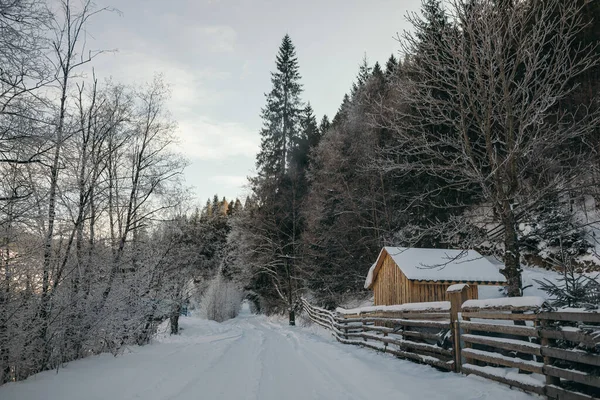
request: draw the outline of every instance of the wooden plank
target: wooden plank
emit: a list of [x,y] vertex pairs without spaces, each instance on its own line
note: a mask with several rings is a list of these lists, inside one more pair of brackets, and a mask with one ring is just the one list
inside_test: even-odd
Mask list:
[[379,311],[378,312],[366,313],[360,314],[367,317],[393,318],[406,319],[423,319],[427,320],[432,319],[449,319],[449,312],[436,312],[426,311],[396,312],[389,311],[385,312]]
[[[560,379],[549,375],[545,375],[546,385],[556,385],[560,384]],[[551,345],[554,341],[545,337],[541,337],[540,341],[541,345],[547,347]],[[554,360],[550,357],[544,355],[543,359],[544,365],[549,365],[553,364]],[[535,322],[536,326],[541,326],[542,329],[546,327],[549,321],[545,320],[540,320]]]
[[540,353],[541,346],[536,344],[531,343],[524,340],[518,340],[492,337],[480,335],[464,334],[460,336],[464,342],[486,345],[505,350],[521,352],[522,353],[541,356],[541,351]]
[[600,389],[600,377],[591,375],[587,373],[581,372],[574,370],[569,370],[548,365],[544,365],[543,370],[544,374],[571,381],[595,387]]
[[534,327],[521,326],[505,325],[489,323],[483,323],[467,321],[463,321],[460,326],[471,331],[480,331],[489,332],[510,334],[520,336],[534,337],[538,337],[538,329]]
[[439,340],[440,338],[439,334],[434,333],[422,332],[418,332],[406,330],[401,330],[396,332],[395,333],[395,334],[400,335],[404,337],[408,337],[420,339],[425,340]]
[[541,347],[541,355],[558,359],[586,364],[596,366],[600,366],[600,355],[589,353],[582,351],[570,350],[562,349],[551,347]]
[[349,319],[348,322],[360,322],[364,323],[373,322],[381,322],[385,323],[387,322],[394,325],[406,326],[421,327],[438,328],[445,329],[449,329],[450,325],[450,320],[416,320],[400,319],[392,318],[370,317],[365,317],[363,318]]
[[591,346],[597,346],[600,342],[600,338],[595,338],[591,335],[586,334],[580,331],[559,330],[551,329],[541,329],[539,332],[541,337],[545,338],[554,339],[559,339],[566,340]]
[[424,343],[420,343],[414,342],[408,340],[396,339],[392,337],[379,336],[366,333],[348,333],[348,337],[360,337],[365,339],[379,341],[383,343],[392,344],[396,345],[404,349],[414,349],[426,352],[435,354],[439,354],[447,356],[452,356],[453,352],[450,350]]
[[433,356],[424,357],[414,353],[403,351],[399,349],[384,348],[368,342],[353,340],[347,340],[341,337],[334,335],[339,342],[349,344],[357,345],[370,348],[379,351],[392,354],[404,359],[408,359],[433,366],[442,369],[450,371],[453,370],[454,366],[453,362],[447,362],[438,359]]
[[540,363],[532,361],[528,361],[505,356],[495,353],[472,349],[462,349],[462,355],[471,359],[482,361],[487,363],[501,365],[506,367],[517,368],[530,372],[542,374],[544,365]]
[[600,323],[600,313],[596,312],[545,312],[537,314],[539,319],[551,320],[556,321],[566,321],[583,322]]
[[514,314],[502,312],[464,312],[461,314],[465,317],[482,319],[503,320],[530,320],[532,321],[538,319],[536,314]]
[[[538,306],[529,306],[531,305],[523,306],[501,305],[497,306],[493,306],[485,307],[485,311],[507,311],[534,312],[538,312],[541,308]],[[462,307],[463,312],[477,312],[482,311],[482,307]]]
[[562,388],[554,385],[546,385],[546,395],[550,398],[556,400],[591,400],[596,398],[588,395],[571,391]]
[[373,331],[385,333],[392,333],[394,330],[394,328],[385,327],[369,325],[362,325],[362,329],[365,331]]
[[402,358],[414,360],[423,363],[439,368],[449,371],[452,371],[454,368],[454,362],[446,362],[442,360],[433,359],[429,357],[422,357],[418,354],[406,352],[400,350],[387,348],[385,353],[390,353]]
[[508,385],[512,387],[516,387],[525,391],[540,394],[544,394],[544,387],[540,386],[530,385],[523,382],[500,376],[487,372],[478,368],[474,365],[468,364],[463,364],[462,368],[462,372],[466,374],[473,374]]

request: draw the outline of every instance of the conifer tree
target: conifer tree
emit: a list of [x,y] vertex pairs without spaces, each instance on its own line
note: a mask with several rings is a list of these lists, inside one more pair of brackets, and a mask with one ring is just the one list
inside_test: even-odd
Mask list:
[[372,72],[372,76],[377,77],[379,77],[378,78],[383,76],[383,72],[379,63],[380,62],[376,62],[373,68]]
[[303,110],[301,99],[302,88],[295,48],[290,37],[286,34],[282,40],[276,60],[276,71],[272,73],[271,80],[273,87],[270,93],[266,95],[267,105],[262,109],[263,128],[261,132],[261,147],[257,159],[257,168],[260,175],[264,177],[281,177],[287,169],[291,152],[300,132],[300,117]]
[[390,79],[396,71],[399,65],[398,61],[393,54],[392,54],[386,63],[386,68],[385,73],[386,79]]
[[336,126],[342,123],[342,122],[345,118],[349,108],[351,104],[350,97],[348,94],[345,94],[343,98],[342,103],[332,121],[331,125]]
[[260,297],[266,308],[273,311],[285,309],[289,312],[290,326],[295,324],[295,310],[298,305],[298,289],[301,285],[297,276],[301,257],[299,249],[299,241],[303,228],[299,207],[307,190],[306,170],[310,145],[308,140],[318,140],[318,126],[310,106],[304,108],[300,96],[302,88],[295,48],[288,34],[284,36],[276,60],[276,71],[272,73],[272,91],[266,95],[267,104],[262,111],[263,125],[260,150],[257,156],[257,177],[251,179],[254,207],[247,208],[238,221],[236,228],[246,240],[243,245],[252,248],[250,252],[241,251],[242,262],[246,267],[250,276],[247,289]]
[[305,109],[301,121],[301,126],[303,134],[307,141],[309,149],[314,147],[319,143],[321,133],[319,129],[317,121],[310,103],[309,103]]
[[365,52],[362,61],[359,67],[359,71],[356,80],[352,87],[351,94],[353,98],[359,89],[365,84],[371,75],[373,69],[369,65],[367,57]]

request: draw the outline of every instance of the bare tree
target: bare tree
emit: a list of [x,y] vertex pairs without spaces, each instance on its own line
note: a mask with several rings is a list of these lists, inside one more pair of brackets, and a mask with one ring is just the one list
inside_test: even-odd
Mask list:
[[[44,246],[42,289],[42,294],[40,306],[40,314],[42,321],[40,329],[40,337],[45,348],[42,358],[42,369],[46,366],[50,355],[48,345],[49,341],[47,336],[50,311],[50,301],[54,291],[51,291],[51,268],[56,262],[55,252],[53,247],[55,230],[57,192],[58,188],[61,157],[61,152],[65,141],[68,107],[67,103],[71,82],[77,69],[92,60],[99,52],[89,52],[85,54],[85,46],[82,42],[84,38],[84,28],[89,19],[105,9],[95,10],[91,0],[84,2],[80,11],[73,8],[70,0],[61,0],[61,13],[53,19],[53,28],[55,36],[52,41],[53,56],[49,59],[56,71],[55,78],[59,93],[59,100],[53,138],[53,151],[50,160],[50,179],[47,199],[48,203],[47,214],[46,236]],[[58,267],[54,279],[54,286],[61,280],[64,264]]]
[[[395,83],[395,100],[381,106],[382,125],[394,131],[396,143],[379,167],[405,175],[438,177],[445,187],[477,197],[482,202],[490,204],[501,225],[500,234],[504,248],[505,273],[509,296],[521,296],[522,289],[517,226],[526,213],[549,196],[558,196],[564,190],[577,184],[578,171],[572,165],[586,165],[581,162],[582,152],[573,149],[587,146],[584,140],[600,121],[598,113],[581,106],[576,115],[560,105],[573,92],[575,79],[598,62],[593,48],[576,47],[576,35],[583,29],[582,14],[586,2],[556,0],[516,2],[500,2],[489,0],[451,0],[449,4],[449,12],[456,25],[440,30],[440,34],[431,40],[419,40],[419,32],[405,34],[401,42],[407,57],[404,77]],[[434,223],[428,228],[453,235],[465,227],[466,217],[459,217],[463,227],[457,229]],[[439,189],[420,193],[409,203],[434,201]],[[415,26],[419,26],[418,18],[412,16]]]

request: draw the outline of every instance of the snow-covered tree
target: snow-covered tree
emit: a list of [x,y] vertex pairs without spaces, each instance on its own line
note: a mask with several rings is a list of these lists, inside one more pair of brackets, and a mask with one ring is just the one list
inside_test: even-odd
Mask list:
[[[438,25],[413,18],[415,31],[404,36],[402,43],[409,58],[403,65],[406,78],[395,82],[395,102],[383,106],[386,122],[382,125],[394,132],[396,143],[387,160],[379,166],[406,176],[421,174],[436,177],[440,182],[437,189],[415,194],[414,202],[435,204],[440,189],[449,188],[463,196],[446,206],[459,208],[466,205],[466,200],[490,204],[502,227],[501,234],[509,296],[522,295],[518,226],[527,212],[549,197],[556,196],[575,181],[573,177],[583,172],[583,167],[582,153],[572,151],[575,142],[584,146],[585,139],[599,123],[597,112],[582,105],[577,116],[559,105],[572,94],[576,80],[599,60],[592,49],[578,47],[576,39],[582,27],[583,4],[561,0],[514,2],[502,7],[492,0],[455,0],[450,3],[450,12],[457,26],[440,28],[433,36],[427,28]],[[453,227],[432,220],[428,228],[459,236],[467,228]],[[463,224],[467,219],[458,217],[450,221]]]

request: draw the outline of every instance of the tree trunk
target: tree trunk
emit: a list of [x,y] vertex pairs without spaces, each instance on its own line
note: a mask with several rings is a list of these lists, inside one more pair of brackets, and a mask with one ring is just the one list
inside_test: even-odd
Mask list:
[[180,333],[179,332],[179,318],[181,310],[181,306],[179,305],[175,307],[171,314],[170,319],[170,331],[171,335]]
[[514,212],[508,201],[504,202],[502,211],[504,228],[504,237],[505,255],[504,257],[505,267],[502,272],[507,280],[507,291],[509,297],[518,297],[522,296],[522,285],[520,261],[520,257]]

